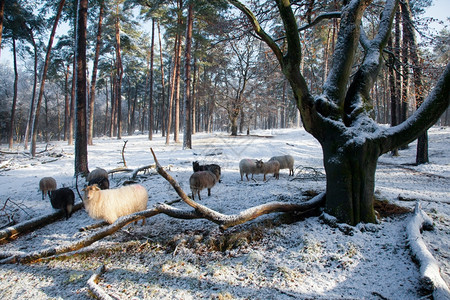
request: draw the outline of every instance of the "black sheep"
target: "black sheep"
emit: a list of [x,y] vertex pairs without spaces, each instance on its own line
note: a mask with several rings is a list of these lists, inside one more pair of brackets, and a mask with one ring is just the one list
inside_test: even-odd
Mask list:
[[98,177],[91,179],[88,183],[89,186],[96,184],[102,190],[109,189],[110,184],[108,178],[101,177]]
[[203,171],[209,171],[213,173],[217,178],[220,183],[221,172],[221,169],[219,165],[215,164],[200,165],[198,161],[194,161],[193,164],[193,170],[194,172]]
[[69,188],[61,188],[50,192],[49,197],[50,195],[50,200],[51,204],[54,209],[60,209],[64,210],[66,218],[66,220],[71,216],[74,203],[75,196],[73,191]]

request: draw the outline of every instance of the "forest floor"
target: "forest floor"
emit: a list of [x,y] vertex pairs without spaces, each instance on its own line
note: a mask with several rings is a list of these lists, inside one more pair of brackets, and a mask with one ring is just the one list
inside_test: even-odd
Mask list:
[[[106,267],[97,285],[114,299],[410,299],[429,298],[429,292],[421,283],[418,265],[413,261],[406,239],[405,227],[412,215],[411,211],[418,200],[434,222],[435,230],[423,232],[423,237],[429,249],[440,264],[442,278],[450,284],[450,128],[434,127],[429,130],[429,149],[430,163],[415,167],[415,142],[395,157],[387,153],[380,157],[376,175],[375,191],[381,223],[370,226],[357,225],[349,234],[326,224],[320,216],[301,218],[291,214],[273,213],[221,232],[216,224],[206,220],[179,220],[161,214],[147,219],[146,225],[132,224],[78,252],[27,264],[0,264],[0,299],[84,299],[92,297],[86,282],[101,265]],[[235,214],[247,208],[273,201],[300,202],[309,199],[310,195],[326,190],[320,144],[302,129],[255,131],[251,136],[231,137],[225,133],[198,133],[193,136],[193,150],[181,150],[181,143],[165,144],[165,138],[154,135],[154,140],[149,142],[146,135],[127,136],[120,140],[112,138],[97,138],[89,149],[89,169],[100,167],[110,171],[123,165],[121,152],[126,140],[124,155],[128,168],[133,169],[155,163],[149,149],[153,148],[160,163],[180,184],[185,191],[190,193],[188,182],[194,160],[204,163],[216,163],[222,166],[222,182],[213,187],[211,197],[203,190],[201,204],[225,214]],[[38,155],[33,159],[19,146],[13,151],[4,148],[0,158],[0,227],[4,227],[11,219],[20,222],[53,212],[48,198],[43,201],[37,185],[41,177],[53,176],[60,186],[75,187],[73,147],[62,141],[45,144],[38,145]],[[84,237],[91,232],[79,232],[80,228],[96,222],[82,208],[68,220],[63,219],[0,244],[0,253],[24,253],[67,244]],[[288,170],[281,170],[279,181],[270,176],[264,183],[260,174],[253,181],[240,180],[238,164],[242,158],[260,158],[266,160],[274,155],[291,154],[295,159],[295,177],[288,176]],[[178,196],[170,185],[153,169],[146,173],[140,173],[136,180],[149,191],[148,209],[161,202],[177,201]],[[130,172],[110,174],[111,187],[115,187],[130,179]],[[179,200],[173,206],[186,209],[187,205]]]

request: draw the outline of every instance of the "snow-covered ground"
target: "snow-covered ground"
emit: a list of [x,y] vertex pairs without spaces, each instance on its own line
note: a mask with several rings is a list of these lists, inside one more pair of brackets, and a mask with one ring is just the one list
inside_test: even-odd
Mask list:
[[[284,214],[274,213],[220,233],[216,224],[206,220],[182,220],[160,215],[149,218],[145,225],[131,225],[96,243],[77,255],[25,265],[0,265],[0,299],[85,299],[90,297],[87,280],[99,266],[106,265],[106,270],[98,284],[112,297],[120,299],[197,299],[201,298],[224,299],[301,299],[305,298],[398,299],[416,299],[428,296],[421,286],[418,266],[413,262],[406,242],[405,227],[412,213],[384,217],[370,232],[356,229],[350,236],[324,223],[316,216],[300,220]],[[188,183],[194,159],[202,163],[216,163],[222,166],[222,182],[213,187],[210,198],[203,190],[201,203],[224,214],[233,214],[250,207],[272,201],[292,202],[305,200],[306,191],[325,191],[321,147],[303,128],[253,132],[252,136],[231,137],[224,133],[200,133],[193,136],[193,150],[182,150],[181,144],[164,145],[165,139],[156,134],[151,142],[142,134],[121,139],[99,138],[88,148],[90,170],[99,167],[109,170],[123,166],[121,152],[126,139],[125,158],[127,167],[133,169],[154,163],[149,147],[154,150],[160,163],[180,184],[185,191],[190,193]],[[412,209],[417,201],[421,201],[423,209],[435,221],[435,230],[423,232],[423,236],[430,250],[441,265],[442,278],[450,284],[450,150],[450,128],[433,127],[429,132],[430,164],[415,166],[415,142],[397,158],[387,154],[380,157],[376,180],[376,197]],[[12,215],[17,222],[53,212],[48,197],[43,202],[37,185],[41,177],[53,176],[60,186],[74,187],[74,150],[64,142],[52,142],[46,151],[32,159],[19,148],[19,154],[0,154],[0,225],[4,226]],[[0,252],[9,251],[29,252],[53,246],[66,244],[86,236],[90,232],[79,232],[79,228],[94,223],[84,210],[79,210],[68,220],[61,220],[0,245]],[[255,175],[255,181],[240,181],[238,163],[243,158],[268,158],[282,154],[290,154],[295,157],[296,178],[288,177],[288,170],[282,170],[278,181],[271,177],[264,183],[261,175]],[[154,169],[147,174],[138,176],[138,180],[149,192],[149,208],[157,203],[173,201],[179,198],[169,184]],[[130,173],[116,173],[110,176],[112,188],[130,178]],[[184,202],[175,202],[174,207],[188,208]],[[38,152],[46,148],[38,144]]]

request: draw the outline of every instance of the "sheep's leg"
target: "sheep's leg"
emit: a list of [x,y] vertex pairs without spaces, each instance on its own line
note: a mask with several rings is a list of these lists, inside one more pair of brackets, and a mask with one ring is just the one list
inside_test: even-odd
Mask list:
[[246,175],[247,181],[249,181],[248,174],[247,172]]
[[200,194],[200,190],[198,190],[197,194],[198,192],[198,197],[200,201],[201,199]]
[[208,188],[208,196],[211,196],[211,188]]

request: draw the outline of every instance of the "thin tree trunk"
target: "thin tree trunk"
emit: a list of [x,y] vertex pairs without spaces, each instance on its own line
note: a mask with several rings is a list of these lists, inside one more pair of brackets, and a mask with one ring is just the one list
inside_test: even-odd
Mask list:
[[[69,145],[73,145],[74,130],[75,116],[75,105],[76,99],[75,101],[76,87],[76,59],[75,46],[74,49],[72,65],[72,79],[71,96],[70,105],[69,128],[69,134],[68,143]],[[74,31],[74,35],[73,39],[74,41],[74,45],[76,45],[76,38],[77,40],[76,34],[77,30],[76,29],[78,25],[77,22],[77,18],[78,11],[77,6],[78,0],[75,0],[75,5],[74,10],[75,8]]]
[[178,24],[177,28],[178,30],[177,34],[179,39],[176,58],[176,69],[175,84],[174,88],[176,88],[175,104],[174,135],[174,140],[176,143],[179,142],[180,118],[180,94],[181,72],[181,51],[182,35],[180,34],[180,30],[182,26],[182,0],[178,0],[178,8],[177,12],[178,16]]
[[[415,92],[416,108],[420,107],[424,100],[423,93],[422,70],[421,61],[417,49],[417,43],[414,31],[413,21],[409,3],[409,0],[400,2],[402,10],[402,14],[403,22],[405,27],[404,34],[404,38],[408,41],[408,45],[410,50],[409,55],[410,53],[411,60],[413,67],[413,76]],[[429,162],[428,151],[428,138],[426,130],[422,135],[419,136],[417,144],[416,160],[416,164],[421,164]]]
[[102,29],[102,25],[104,9],[104,1],[99,2],[100,7],[98,25],[96,41],[96,46],[94,59],[93,66],[90,95],[89,104],[89,118],[88,141],[88,145],[93,145],[94,125],[94,113],[95,99],[96,91],[95,93],[96,86],[97,74],[98,64],[100,53],[101,41]]
[[192,42],[193,20],[193,5],[194,4],[190,3],[188,9],[187,26],[186,30],[185,61],[185,84],[184,119],[184,128],[183,149],[192,149],[192,134],[191,111],[191,95],[190,91],[191,85],[191,47]]
[[76,63],[77,67],[75,72],[77,85],[76,86],[76,114],[75,149],[75,174],[76,176],[80,174],[85,175],[89,172],[88,165],[87,138],[87,122],[86,118],[87,96],[87,90],[86,85],[87,81],[86,50],[87,20],[88,0],[79,0],[78,11],[78,18],[76,52]]
[[117,94],[116,93],[117,109],[117,139],[121,139],[122,131],[122,123],[121,100],[121,89],[123,74],[123,67],[121,59],[121,49],[120,32],[119,7],[117,4],[116,9],[116,16],[115,27],[116,49],[116,56],[117,84],[116,88]]
[[166,137],[166,145],[169,145],[171,127],[172,119],[173,101],[175,89],[176,66],[177,61],[176,56],[177,58],[177,50],[178,48],[177,43],[180,43],[178,35],[176,35],[175,43],[174,48],[174,53],[173,68],[172,72],[173,72],[171,80],[170,95],[169,99],[168,114],[167,124]]
[[161,77],[162,92],[161,107],[161,130],[162,136],[165,136],[166,127],[165,124],[166,124],[165,117],[165,84],[164,69],[164,65],[162,49],[162,45],[160,27],[159,20],[157,24],[158,28],[159,43],[160,53],[160,57]]
[[36,91],[38,78],[37,67],[38,69],[38,57],[37,48],[33,34],[32,29],[27,27],[33,47],[34,51],[34,73],[33,71],[34,76],[32,96],[30,104],[29,117],[27,123],[25,134],[24,143],[24,149],[28,149],[28,142],[32,125],[33,118],[34,114],[34,108]]
[[68,62],[67,67],[65,73],[65,78],[64,95],[65,99],[64,104],[65,109],[64,118],[64,141],[68,141],[69,129],[69,124],[70,110],[69,89],[69,79],[70,69],[70,65]]
[[12,42],[13,48],[13,53],[14,75],[14,83],[13,100],[10,119],[9,130],[8,138],[9,142],[9,149],[13,149],[14,130],[15,114],[16,110],[18,83],[17,59],[16,48],[16,40],[13,36]]
[[1,48],[2,40],[3,24],[4,14],[5,0],[0,0],[0,58],[1,56]]
[[61,0],[59,4],[57,12],[48,44],[47,49],[46,57],[44,63],[44,68],[42,73],[42,77],[38,99],[37,105],[35,113],[32,131],[31,150],[31,155],[34,157],[36,153],[36,148],[37,138],[39,123],[39,118],[40,108],[42,101],[44,90],[45,83],[48,67],[50,60],[50,55],[53,42],[56,33],[56,29],[61,15],[63,6],[64,6],[65,0]]
[[108,126],[108,112],[109,106],[108,108],[109,103],[109,99],[108,84],[107,77],[105,77],[105,95],[106,101],[105,99],[106,104],[105,113],[105,118],[104,123],[105,121],[104,128],[104,134],[106,137]]
[[149,123],[148,128],[149,130],[148,135],[148,139],[152,141],[153,133],[153,126],[154,120],[153,116],[154,112],[153,105],[154,101],[153,96],[153,76],[154,54],[154,45],[155,25],[155,21],[152,17],[152,29],[151,44],[150,65],[150,81],[149,86],[150,84],[149,95],[149,119],[148,117]]

